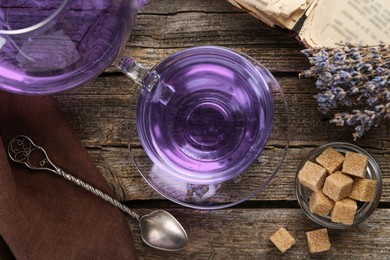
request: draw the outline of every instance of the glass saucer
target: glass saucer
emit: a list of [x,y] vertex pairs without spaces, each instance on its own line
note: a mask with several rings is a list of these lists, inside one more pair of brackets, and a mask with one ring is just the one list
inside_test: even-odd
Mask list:
[[[290,119],[287,104],[282,89],[269,71],[259,63],[250,57],[227,48],[212,46],[202,46],[187,49],[170,56],[150,70],[142,81],[143,86],[137,105],[137,113],[133,118],[137,118],[137,137],[133,126],[129,127],[129,148],[131,157],[137,169],[150,186],[163,196],[172,201],[184,206],[199,209],[218,209],[232,206],[245,201],[264,189],[279,170],[287,153],[290,135]],[[242,91],[235,92],[234,88],[246,87],[239,84],[234,85],[240,77],[247,79],[248,84],[255,85],[253,94],[247,94],[248,99],[263,105],[258,111],[266,116],[257,118],[251,106],[237,117],[261,125],[253,131],[244,131],[240,134],[229,136],[225,130],[222,118],[225,110],[229,114],[240,113],[233,109],[231,113],[228,106],[237,107],[246,107]],[[216,95],[215,87],[209,96],[205,95],[187,102],[186,95],[180,96],[186,86],[193,84],[203,90],[208,88],[207,83],[220,88]],[[183,127],[180,120],[180,109],[183,105],[188,110],[194,111],[190,120],[184,120],[188,127],[189,139],[196,144],[185,150],[191,143],[182,145],[182,137],[176,127]],[[221,143],[227,147],[234,147],[231,151],[219,154],[220,150],[209,148],[214,146],[211,136],[216,133],[221,137]],[[190,161],[189,166],[168,159],[172,151],[178,151],[187,156],[185,162]],[[178,76],[187,77],[201,71],[198,78],[189,82],[172,80]],[[208,112],[202,116],[201,124],[195,123],[194,114],[204,110]],[[221,107],[227,106],[227,110],[214,107],[213,98],[221,96]],[[198,104],[192,105],[203,98],[207,101],[201,103],[202,109],[196,110]],[[240,121],[233,126],[247,130],[249,124],[240,125]],[[178,99],[176,106],[169,107],[172,98]],[[210,127],[204,127],[205,118],[212,122]],[[155,90],[151,90],[148,81],[157,84]],[[227,78],[210,76],[212,72]],[[241,146],[242,140],[252,144]],[[200,92],[191,92],[191,98]],[[213,165],[212,170],[208,170],[207,165]],[[213,63],[216,56],[219,64]],[[234,153],[241,149],[247,149],[239,153]],[[209,76],[213,78],[213,81],[207,81]],[[186,70],[186,66],[192,66],[190,70]],[[238,100],[239,105],[235,105],[234,100]],[[192,155],[199,163],[194,163]],[[171,144],[176,150],[168,148]],[[174,126],[160,127],[165,124]],[[225,129],[232,129],[228,124]],[[139,142],[144,149],[139,149]],[[213,164],[215,159],[219,165]],[[222,124],[215,124],[220,120]],[[253,112],[253,116],[247,115]],[[234,138],[240,138],[239,142]]]

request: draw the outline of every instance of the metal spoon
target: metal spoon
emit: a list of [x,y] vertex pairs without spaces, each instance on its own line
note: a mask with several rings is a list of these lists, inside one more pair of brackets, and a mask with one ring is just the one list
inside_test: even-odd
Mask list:
[[35,145],[31,139],[26,136],[20,135],[13,138],[10,142],[8,148],[8,155],[15,162],[24,164],[29,168],[35,170],[48,170],[61,176],[77,185],[82,187],[103,199],[139,221],[139,225],[141,230],[141,238],[146,244],[154,248],[167,251],[177,251],[182,249],[186,244],[188,240],[187,233],[178,221],[169,213],[163,210],[157,210],[141,217],[138,214],[122,204],[117,200],[70,174],[65,173],[62,169],[53,164],[48,157],[46,152],[42,147]]

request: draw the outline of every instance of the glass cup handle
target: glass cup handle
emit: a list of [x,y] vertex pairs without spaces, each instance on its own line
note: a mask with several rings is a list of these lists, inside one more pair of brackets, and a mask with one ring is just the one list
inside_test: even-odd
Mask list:
[[140,64],[132,58],[128,57],[122,57],[117,66],[120,71],[122,72],[144,89],[151,93],[151,102],[156,103],[160,102],[161,104],[166,105],[171,101],[175,94],[175,91],[173,87],[160,80],[160,76],[155,70],[149,71]]
[[126,75],[139,85],[142,86],[144,85],[144,80],[147,75],[150,72],[139,63],[137,62],[132,58],[128,57],[122,57],[119,62],[118,61],[117,67],[120,71]]

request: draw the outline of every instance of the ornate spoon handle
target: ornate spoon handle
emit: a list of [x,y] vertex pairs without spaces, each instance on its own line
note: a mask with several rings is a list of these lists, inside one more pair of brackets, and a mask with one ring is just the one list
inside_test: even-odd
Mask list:
[[[113,198],[107,194],[85,182],[64,171],[51,162],[46,152],[42,147],[35,145],[33,141],[29,137],[22,135],[20,135],[13,138],[10,142],[8,148],[8,154],[10,158],[14,161],[18,163],[25,164],[29,168],[33,170],[45,170],[50,171],[57,174],[79,186],[89,191],[113,205],[137,220],[139,220],[140,216],[117,200]],[[36,157],[38,156],[35,154],[39,154],[38,160]],[[32,154],[34,153],[34,159]]]

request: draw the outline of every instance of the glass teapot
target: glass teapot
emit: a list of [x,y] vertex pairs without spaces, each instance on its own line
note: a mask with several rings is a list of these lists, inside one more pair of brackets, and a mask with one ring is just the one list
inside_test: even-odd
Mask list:
[[121,48],[127,40],[134,23],[137,10],[148,1],[145,0],[10,0],[2,0],[0,4],[0,89],[21,94],[50,94],[66,90],[79,85],[95,77],[103,71],[111,64]]

